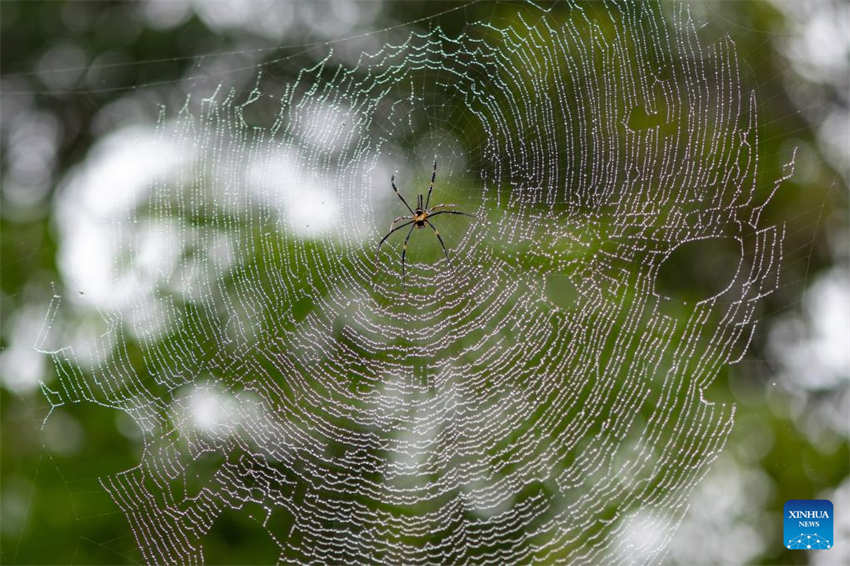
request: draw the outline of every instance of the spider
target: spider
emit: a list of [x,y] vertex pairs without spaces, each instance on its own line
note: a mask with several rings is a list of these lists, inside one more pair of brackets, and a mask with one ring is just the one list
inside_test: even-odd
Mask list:
[[[417,206],[415,210],[410,207],[404,198],[399,192],[394,182],[394,174],[391,178],[392,189],[410,213],[410,215],[400,216],[394,219],[390,225],[390,231],[381,239],[376,252],[376,259],[382,245],[393,233],[402,228],[410,226],[403,245],[401,258],[402,264],[402,279],[405,275],[405,259],[408,242],[414,229],[428,227],[432,229],[442,248],[447,260],[449,256],[444,242],[437,229],[429,219],[440,214],[453,214],[476,218],[472,215],[457,210],[444,210],[458,205],[454,204],[439,204],[429,208],[430,199],[437,171],[437,162],[435,158],[431,182],[423,205],[423,195],[419,194],[417,200]],[[398,226],[394,226],[400,221],[407,221]]]

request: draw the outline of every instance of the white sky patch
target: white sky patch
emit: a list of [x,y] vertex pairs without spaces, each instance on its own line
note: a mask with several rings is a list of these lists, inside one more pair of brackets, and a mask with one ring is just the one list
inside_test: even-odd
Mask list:
[[722,455],[716,462],[689,502],[689,509],[670,546],[669,561],[674,564],[688,565],[699,564],[739,564],[748,563],[762,553],[768,543],[763,534],[765,530],[764,525],[773,518],[763,516],[765,506],[773,491],[770,479],[757,465],[745,466],[730,456]]
[[297,188],[290,186],[286,196],[287,204],[287,218],[293,230],[307,236],[316,236],[329,232],[338,218],[340,209],[334,196],[328,191],[316,185],[311,186],[306,183]]
[[[850,53],[850,5],[844,2],[822,1],[799,2],[794,0],[772,0],[788,16],[790,25],[796,29],[796,33],[783,35],[787,40],[786,52],[791,58],[798,73],[810,80],[818,82],[833,80],[847,70],[847,58]],[[844,80],[850,81],[850,77],[844,76]]]
[[34,346],[38,338],[43,322],[43,313],[41,309],[33,307],[27,307],[18,310],[14,315],[9,333],[7,337],[8,347],[0,353],[0,379],[7,390],[20,394],[30,393],[38,388],[40,382],[44,380],[47,367],[46,358],[44,354],[35,350]]
[[[126,270],[118,274],[116,265],[130,232],[129,219],[136,206],[149,194],[157,180],[174,173],[191,158],[191,150],[161,137],[153,128],[131,127],[111,134],[96,145],[84,163],[73,169],[56,199],[56,216],[62,243],[59,252],[59,263],[66,285],[81,292],[73,295],[78,302],[109,310],[120,310],[151,292],[139,271]],[[143,241],[143,247],[157,247],[156,251],[142,249],[142,267],[146,273],[151,270],[151,254],[160,262],[169,255],[161,253],[172,244],[157,246],[153,237]]]
[[819,498],[828,500],[833,503],[834,515],[833,519],[834,531],[834,545],[829,551],[819,551],[807,553],[813,566],[830,566],[838,564],[850,564],[850,478],[847,478],[830,493],[821,494]]
[[153,127],[132,126],[114,132],[95,145],[85,160],[69,172],[54,201],[54,215],[60,242],[57,260],[69,304],[80,311],[57,320],[57,326],[65,338],[51,338],[50,342],[68,344],[83,366],[93,367],[104,361],[110,354],[114,340],[99,314],[96,321],[82,311],[93,308],[102,313],[120,313],[130,322],[129,329],[150,338],[167,325],[166,314],[155,292],[160,281],[172,271],[180,256],[183,243],[177,228],[167,222],[133,220],[137,207],[148,198],[156,184],[177,176],[195,158],[191,147],[165,138]]
[[850,173],[850,95],[846,107],[835,106],[823,121],[817,133],[828,155],[832,156],[840,167],[844,168],[845,173]]
[[322,102],[317,102],[304,110],[305,116],[299,123],[300,127],[298,133],[300,139],[326,152],[336,152],[349,146],[353,140],[351,136],[352,129],[357,127],[359,117],[352,109],[341,104],[330,105]]
[[644,564],[651,563],[667,545],[674,532],[673,525],[669,519],[656,513],[641,511],[636,511],[624,518],[622,528],[618,531],[616,544],[618,563],[627,564]]
[[772,358],[778,362],[778,379],[790,397],[790,411],[797,426],[821,451],[830,452],[836,449],[842,438],[850,438],[850,328],[850,269],[840,265],[820,276],[807,290],[802,302],[802,313],[789,315],[775,323],[769,335],[768,349]]
[[34,350],[31,345],[22,345],[17,342],[0,353],[0,372],[4,386],[9,390],[18,393],[27,393],[37,389],[39,382],[43,379],[44,371],[46,367],[44,355]]
[[148,0],[141,4],[140,8],[149,25],[155,29],[166,30],[182,24],[191,17],[191,8],[189,0]]
[[327,187],[334,187],[337,181],[329,175],[310,172],[301,167],[300,163],[289,151],[282,151],[271,159],[264,163],[256,162],[248,166],[246,182],[257,199],[275,209],[285,220],[289,228],[300,237],[318,238],[328,235],[334,227],[341,213],[341,206],[335,194]]
[[258,397],[248,392],[233,393],[216,384],[208,382],[202,382],[191,386],[172,404],[174,422],[183,433],[190,436],[196,433],[209,438],[221,438],[244,432],[246,437],[252,437],[252,432],[258,425],[262,428],[261,423],[267,423],[271,420],[263,403]]
[[274,0],[240,0],[225,2],[211,2],[204,0],[192,0],[191,5],[193,10],[204,23],[212,29],[221,32],[239,30],[248,32],[265,37],[272,40],[280,40],[289,32],[294,22],[294,8],[299,3],[281,2]]
[[[850,175],[850,134],[848,128],[850,124],[850,3],[835,1],[819,1],[801,2],[794,0],[772,0],[773,4],[785,15],[790,32],[776,36],[778,48],[788,59],[795,73],[810,82],[805,87],[795,86],[795,81],[787,81],[790,93],[797,101],[803,113],[815,127],[820,145],[832,163],[846,176]],[[820,91],[824,85],[830,88],[830,92]]]
[[192,387],[186,397],[181,400],[178,410],[179,420],[184,426],[188,426],[201,433],[209,435],[218,435],[232,432],[239,420],[237,401],[230,394],[210,385],[201,384]]
[[83,164],[72,171],[67,185],[62,192],[63,199],[79,199],[79,207],[95,219],[108,219],[126,215],[147,195],[155,180],[164,177],[192,157],[188,148],[162,136],[153,127],[133,126],[115,132],[107,136],[94,147]]
[[142,13],[153,28],[168,29],[182,24],[194,13],[211,29],[217,32],[242,32],[260,36],[275,41],[282,40],[296,29],[306,29],[318,37],[337,38],[349,32],[356,26],[371,22],[381,10],[381,2],[374,0],[363,2],[352,0],[313,0],[309,2],[281,2],[277,0],[236,0],[225,2],[202,0],[147,0],[142,6]]
[[807,389],[824,389],[850,383],[850,325],[850,271],[845,268],[835,268],[818,279],[806,292],[803,302],[803,311],[801,315],[786,318],[775,325],[770,333],[769,348],[784,370],[783,377],[788,387]]

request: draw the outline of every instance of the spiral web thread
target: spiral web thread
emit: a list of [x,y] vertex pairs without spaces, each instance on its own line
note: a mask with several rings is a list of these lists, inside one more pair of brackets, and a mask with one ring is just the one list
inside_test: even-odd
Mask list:
[[[455,38],[436,28],[361,56],[356,65],[334,65],[330,56],[278,92],[263,92],[263,80],[246,100],[223,90],[160,121],[160,135],[183,151],[185,167],[159,182],[119,229],[131,270],[145,234],[161,230],[182,251],[178,269],[158,274],[158,324],[128,324],[126,312],[109,315],[114,348],[108,362],[88,373],[77,368],[70,347],[53,354],[58,381],[43,388],[53,407],[84,400],[126,412],[144,432],[144,451],[139,466],[100,480],[127,520],[145,561],[152,563],[203,563],[205,537],[225,510],[247,513],[280,549],[280,562],[494,563],[565,560],[577,563],[657,562],[687,509],[688,496],[724,445],[733,423],[734,407],[712,402],[704,393],[722,368],[743,356],[752,334],[759,300],[776,288],[781,260],[782,227],[760,226],[757,187],[757,114],[754,94],[743,91],[732,40],[702,45],[686,8],[678,7],[669,22],[655,4],[610,3],[593,7],[512,5],[509,18],[469,22]],[[741,261],[726,290],[691,304],[655,291],[659,269],[675,248],[690,241],[731,238],[740,244]],[[398,254],[404,230],[375,255],[375,247],[393,216],[405,213],[388,186],[392,172],[409,202],[426,189],[435,156],[439,163],[433,202],[451,202],[477,218],[436,217],[452,256],[445,261],[427,229],[412,234],[408,273],[402,281]],[[270,101],[277,106],[273,125],[253,125],[251,112]],[[553,280],[570,289],[569,300],[552,298]]]

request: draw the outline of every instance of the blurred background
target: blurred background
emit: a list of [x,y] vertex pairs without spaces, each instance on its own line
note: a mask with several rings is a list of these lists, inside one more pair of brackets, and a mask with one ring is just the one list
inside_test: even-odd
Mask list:
[[[376,49],[393,34],[442,26],[449,33],[461,29],[457,21],[510,13],[511,4],[397,1],[231,2],[192,0],[145,0],[137,2],[4,2],[0,3],[2,188],[0,204],[2,275],[0,282],[0,404],[2,412],[0,560],[4,563],[139,563],[141,559],[123,517],[97,482],[97,477],[136,465],[143,446],[140,433],[131,419],[96,405],[60,408],[45,421],[50,407],[39,384],[56,384],[50,359],[35,348],[46,325],[60,324],[62,338],[92,367],[108,355],[101,314],[122,306],[101,263],[106,243],[89,230],[80,210],[105,215],[133,204],[135,184],[144,184],[150,173],[140,155],[156,155],[163,170],[173,165],[154,134],[161,106],[179,110],[189,94],[210,93],[220,82],[248,93],[262,64],[266,80],[285,83],[332,52],[337,62],[355,61],[361,52]],[[786,224],[785,257],[780,290],[768,299],[746,360],[722,373],[712,390],[715,397],[737,403],[736,425],[726,448],[697,492],[668,556],[671,563],[692,563],[695,556],[706,563],[850,563],[850,223],[848,219],[848,180],[850,176],[850,5],[844,2],[753,1],[690,4],[701,38],[708,43],[730,35],[737,48],[746,84],[758,91],[760,173],[768,183],[797,148],[796,171],[767,208],[766,224]],[[836,544],[830,552],[786,552],[781,541],[781,510],[786,499],[827,498],[836,506]],[[259,563],[267,544],[250,526],[230,519],[217,526],[212,542],[222,562]],[[70,315],[56,322],[50,307],[53,295],[77,295]],[[84,207],[69,198],[80,183],[93,188]],[[698,288],[706,267],[682,276]]]

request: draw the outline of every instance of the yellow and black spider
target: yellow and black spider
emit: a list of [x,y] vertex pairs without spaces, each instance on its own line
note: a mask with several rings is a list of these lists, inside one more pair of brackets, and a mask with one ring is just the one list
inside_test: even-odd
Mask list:
[[[407,234],[403,246],[401,259],[402,263],[402,279],[405,274],[405,259],[408,242],[415,228],[423,228],[427,225],[433,230],[441,246],[446,258],[448,259],[447,249],[439,232],[429,219],[440,214],[456,214],[476,218],[472,215],[457,210],[444,210],[458,205],[454,204],[439,204],[429,209],[430,198],[433,188],[437,170],[437,161],[435,161],[430,185],[423,206],[423,194],[418,194],[417,205],[415,210],[410,207],[404,198],[399,192],[394,182],[394,174],[391,178],[391,184],[395,193],[411,214],[407,216],[399,216],[392,221],[389,232],[381,239],[376,252],[376,258],[383,243],[396,231],[409,225],[410,229]],[[394,226],[400,221],[407,221],[398,226]]]

